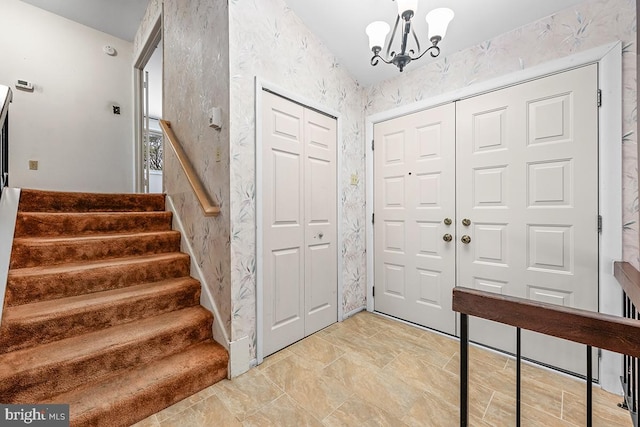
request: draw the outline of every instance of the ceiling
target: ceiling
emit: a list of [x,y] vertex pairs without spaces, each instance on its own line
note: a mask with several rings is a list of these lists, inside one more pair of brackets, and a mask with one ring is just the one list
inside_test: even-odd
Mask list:
[[[381,63],[375,67],[370,66],[371,53],[368,49],[368,40],[364,29],[371,21],[384,20],[393,26],[397,12],[396,3],[392,0],[283,0],[302,20],[309,29],[319,37],[340,62],[361,84],[366,86],[398,75],[396,67]],[[420,0],[414,23],[416,32],[423,45],[427,45],[427,26],[423,18],[429,10],[438,7],[450,7],[456,15],[440,45],[443,57],[474,45],[583,1],[582,0]],[[148,0],[21,0],[36,6],[128,41],[132,41],[144,13]],[[415,63],[407,65],[407,71],[419,64]],[[424,63],[430,59],[426,56],[419,60]]]
[[148,0],[21,0],[27,3],[95,29],[125,40],[132,42],[146,10]]

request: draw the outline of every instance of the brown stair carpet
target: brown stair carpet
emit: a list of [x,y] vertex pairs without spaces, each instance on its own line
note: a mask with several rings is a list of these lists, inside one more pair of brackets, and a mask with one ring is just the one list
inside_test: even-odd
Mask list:
[[171,230],[171,213],[164,211],[164,195],[116,194],[96,194],[22,190],[19,205],[0,333],[0,403],[69,403],[72,426],[129,426],[226,377],[228,358],[226,350],[212,339],[212,314],[199,305],[200,283],[189,276],[190,257],[180,252],[180,233]]

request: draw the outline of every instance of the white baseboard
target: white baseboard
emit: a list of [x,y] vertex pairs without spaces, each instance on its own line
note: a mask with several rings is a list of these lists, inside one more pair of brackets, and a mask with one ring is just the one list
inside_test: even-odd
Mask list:
[[230,348],[229,352],[230,356],[229,375],[230,378],[234,378],[248,371],[251,366],[249,351],[249,337],[246,336],[238,340],[230,342]]
[[[219,310],[214,298],[210,291],[205,277],[196,260],[195,254],[191,245],[186,237],[186,233],[180,217],[170,196],[166,195],[167,209],[173,213],[173,225],[181,234],[181,246],[189,255],[191,259],[191,276],[200,281],[202,290],[200,301],[201,305],[211,311],[214,315],[213,330],[213,336],[214,340],[223,346],[228,351],[230,351],[230,340],[222,322]],[[231,351],[230,353],[230,365],[231,363]],[[247,353],[248,351],[248,343],[247,345]]]
[[368,308],[366,306],[362,306],[347,313],[343,315],[343,320],[345,320],[349,318],[362,311],[364,311]]

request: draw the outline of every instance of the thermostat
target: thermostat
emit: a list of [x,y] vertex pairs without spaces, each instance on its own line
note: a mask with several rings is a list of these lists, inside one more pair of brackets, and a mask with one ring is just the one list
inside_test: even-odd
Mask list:
[[33,85],[32,83],[25,80],[17,80],[16,84],[16,88],[28,91],[33,91],[34,89]]

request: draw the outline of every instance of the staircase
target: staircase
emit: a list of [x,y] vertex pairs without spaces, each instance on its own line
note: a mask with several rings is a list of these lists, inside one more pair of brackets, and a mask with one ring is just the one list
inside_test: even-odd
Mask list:
[[199,305],[200,283],[189,276],[190,262],[189,256],[180,252],[180,233],[171,229],[171,212],[164,212],[164,195],[70,193],[22,190],[19,205],[0,334],[0,403],[69,403],[72,426],[128,426],[226,377],[228,358],[226,350],[212,340],[212,314]]

